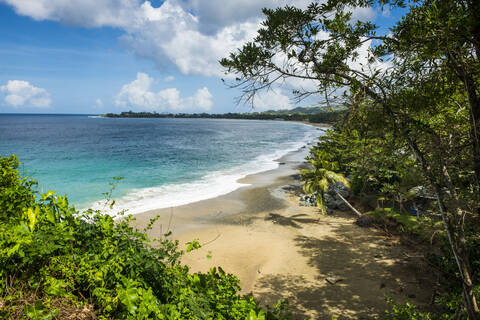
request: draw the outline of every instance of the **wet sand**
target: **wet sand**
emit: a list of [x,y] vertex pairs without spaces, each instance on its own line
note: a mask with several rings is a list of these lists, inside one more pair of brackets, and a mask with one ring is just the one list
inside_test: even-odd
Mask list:
[[192,272],[205,272],[215,266],[221,266],[225,271],[237,275],[241,281],[242,293],[252,293],[265,305],[274,305],[278,299],[286,299],[290,301],[295,319],[331,319],[334,315],[340,319],[354,319],[380,316],[387,307],[384,296],[388,295],[399,302],[411,301],[418,305],[427,306],[433,292],[433,280],[425,276],[424,266],[419,260],[408,258],[420,254],[400,245],[396,239],[386,237],[381,231],[357,227],[354,223],[355,216],[347,212],[337,212],[328,216],[320,216],[316,208],[298,206],[298,197],[288,187],[299,187],[298,168],[305,166],[304,159],[308,152],[308,147],[289,154],[278,160],[281,164],[277,169],[245,177],[239,181],[248,185],[223,196],[173,208],[156,210],[136,215],[138,227],[145,226],[151,218],[160,215],[160,220],[149,233],[151,238],[159,237],[168,231],[172,231],[171,238],[179,240],[181,248],[185,249],[185,243],[198,238],[203,247],[182,257],[182,262],[190,266]]
[[[241,214],[248,215],[276,209],[285,205],[270,193],[270,189],[286,184],[286,180],[292,180],[290,176],[298,174],[298,168],[304,166],[304,160],[309,152],[309,148],[317,141],[312,141],[306,146],[296,151],[292,152],[277,160],[279,164],[278,168],[271,170],[250,175],[238,180],[238,182],[246,185],[230,193],[217,197],[170,208],[164,208],[140,213],[135,215],[137,226],[146,225],[153,217],[160,216],[159,221],[149,235],[154,236],[170,231],[175,235],[179,235],[194,229],[204,228],[210,225],[215,225],[227,218],[235,220],[234,216]],[[325,125],[319,124],[319,136]],[[298,178],[295,183],[299,183]]]

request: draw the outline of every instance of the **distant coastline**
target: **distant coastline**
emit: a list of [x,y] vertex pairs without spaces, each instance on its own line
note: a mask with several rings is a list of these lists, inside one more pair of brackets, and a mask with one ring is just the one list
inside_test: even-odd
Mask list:
[[257,112],[249,113],[227,113],[221,114],[199,113],[187,114],[189,113],[175,113],[137,112],[129,111],[118,113],[120,114],[110,113],[102,114],[101,117],[110,118],[196,118],[219,119],[228,119],[261,120],[266,120],[293,121],[313,123],[322,123],[329,124],[338,120],[345,111],[343,108],[337,108],[329,110],[319,107],[301,107],[290,110]]

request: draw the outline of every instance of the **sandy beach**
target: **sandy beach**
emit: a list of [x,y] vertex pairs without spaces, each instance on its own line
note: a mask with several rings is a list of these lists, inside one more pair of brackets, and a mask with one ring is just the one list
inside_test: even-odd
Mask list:
[[376,317],[382,314],[387,307],[384,296],[388,296],[399,302],[411,301],[418,305],[428,306],[432,297],[434,280],[425,276],[424,266],[419,259],[411,258],[420,255],[416,248],[404,247],[396,237],[389,237],[379,230],[362,228],[355,225],[355,216],[349,212],[336,212],[332,215],[321,216],[316,208],[299,206],[299,199],[293,189],[299,188],[298,169],[305,165],[304,159],[308,152],[308,146],[277,160],[281,163],[277,169],[248,176],[238,181],[248,185],[219,197],[172,208],[149,211],[135,216],[137,227],[145,226],[151,218],[160,215],[160,220],[149,233],[151,238],[159,237],[168,231],[172,231],[171,238],[179,240],[182,250],[187,242],[198,238],[203,247],[185,255],[181,261],[190,266],[192,272],[206,271],[215,266],[221,266],[225,271],[237,275],[241,282],[242,293],[251,293],[265,305],[273,305],[280,299],[289,299],[295,319],[330,319],[335,316],[339,319],[357,319],[361,317]]

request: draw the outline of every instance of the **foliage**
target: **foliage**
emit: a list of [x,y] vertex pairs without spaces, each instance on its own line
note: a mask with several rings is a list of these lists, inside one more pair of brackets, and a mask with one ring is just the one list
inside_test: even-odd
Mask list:
[[344,176],[333,171],[336,167],[336,163],[330,162],[327,160],[328,156],[326,152],[322,150],[314,149],[307,159],[312,166],[312,169],[305,169],[301,171],[301,177],[304,182],[303,189],[308,194],[315,194],[316,196],[317,204],[322,214],[326,214],[325,195],[330,185],[336,183],[341,183],[348,187],[351,186],[349,182]]
[[256,120],[275,120],[279,119],[291,121],[307,121],[313,123],[331,123],[341,118],[344,113],[344,109],[340,107],[327,109],[318,107],[311,107],[301,108],[300,107],[286,111],[276,111],[272,110],[263,112],[239,113],[212,114],[204,113],[195,113],[191,114],[187,113],[171,114],[145,112],[134,112],[130,111],[117,114],[111,113],[103,114],[102,117],[113,118],[197,118],[220,119],[233,119]]
[[[404,145],[399,144],[391,135],[386,134],[381,137],[374,130],[372,125],[368,125],[367,128],[356,128],[357,121],[352,121],[339,128],[328,131],[326,135],[319,138],[319,142],[311,151],[316,154],[322,154],[326,161],[331,162],[330,169],[344,174],[349,177],[352,184],[352,190],[358,195],[374,194],[380,197],[399,200],[405,197],[410,189],[422,183],[421,176],[413,158]],[[357,115],[361,113],[357,110]]]
[[[471,319],[480,319],[480,314],[475,293],[478,281],[471,256],[474,249],[468,239],[478,236],[480,205],[480,42],[480,2],[467,0],[440,0],[412,1],[405,14],[388,33],[378,34],[376,26],[370,22],[353,20],[351,11],[355,8],[378,5],[405,6],[405,1],[330,0],[324,3],[314,2],[304,10],[288,6],[281,8],[264,10],[265,18],[255,39],[220,61],[226,71],[237,76],[231,86],[242,89],[241,100],[252,104],[258,92],[295,80],[309,83],[292,92],[298,100],[315,94],[326,104],[341,104],[349,107],[346,122],[338,124],[336,130],[319,149],[331,153],[329,161],[338,163],[338,173],[351,174],[355,192],[373,193],[376,197],[397,202],[401,210],[410,189],[416,184],[431,192],[442,221],[458,276],[453,279],[462,286],[465,309]],[[360,56],[366,45],[368,49],[366,58]]]
[[36,182],[27,177],[24,178],[20,177],[19,171],[17,170],[20,164],[16,156],[12,155],[11,157],[6,157],[0,158],[0,169],[1,167],[0,184],[1,187],[0,192],[0,212],[2,212],[0,218],[2,222],[7,222],[11,219],[18,219],[16,212],[21,212],[26,208],[31,207],[35,201],[35,191],[32,189],[36,186]]
[[[30,178],[22,178],[18,170],[18,160],[13,156],[0,159],[0,277],[3,283],[0,289],[0,317],[5,319],[26,317],[36,319],[74,318],[83,309],[91,310],[89,318],[112,319],[286,319],[285,310],[281,306],[265,313],[251,295],[242,296],[238,294],[240,288],[238,279],[219,268],[214,268],[206,273],[189,273],[189,268],[178,263],[182,252],[178,250],[178,242],[167,239],[168,235],[153,241],[146,236],[144,230],[133,229],[129,223],[134,219],[130,216],[116,221],[110,216],[90,210],[80,213],[69,204],[67,197],[58,196],[52,191],[36,196],[35,184]],[[198,241],[193,241],[192,248],[198,247]],[[156,219],[153,219],[147,229],[151,228]],[[73,313],[65,316],[66,308]]]
[[419,312],[416,307],[416,306],[407,301],[405,305],[400,305],[395,303],[392,299],[388,298],[387,301],[391,309],[386,312],[386,316],[382,319],[389,320],[426,320],[441,319],[437,315],[437,317],[429,313]]
[[445,233],[443,228],[442,221],[436,217],[428,216],[417,217],[409,213],[404,213],[392,208],[384,207],[386,208],[376,208],[375,210],[365,213],[366,216],[373,217],[378,225],[387,225],[391,222],[393,222],[398,231],[418,236],[426,242],[432,243],[437,238],[444,241],[445,237]]

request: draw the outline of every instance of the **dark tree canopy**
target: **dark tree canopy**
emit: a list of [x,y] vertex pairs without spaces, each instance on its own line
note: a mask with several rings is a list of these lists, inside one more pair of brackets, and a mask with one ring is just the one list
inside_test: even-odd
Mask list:
[[[321,4],[314,2],[305,10],[287,6],[273,10],[264,9],[265,19],[256,38],[220,62],[227,72],[237,76],[231,86],[242,89],[241,101],[254,104],[255,95],[278,85],[290,85],[295,81],[292,92],[297,99],[312,96],[325,103],[341,103],[349,107],[350,119],[356,119],[356,125],[374,128],[385,136],[402,142],[421,170],[424,179],[434,191],[462,283],[465,307],[471,320],[480,318],[474,291],[475,276],[468,257],[469,249],[466,244],[465,219],[479,219],[480,204],[480,0],[433,0],[408,2],[409,10],[387,34],[379,34],[375,25],[368,21],[354,21],[351,12],[358,7],[390,5],[394,7],[406,5],[403,1],[364,1],[334,0]],[[362,117],[354,116],[362,110]]]

